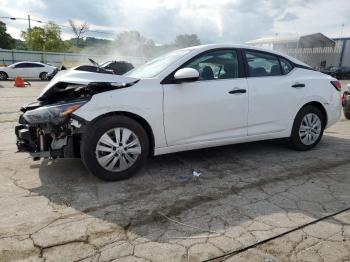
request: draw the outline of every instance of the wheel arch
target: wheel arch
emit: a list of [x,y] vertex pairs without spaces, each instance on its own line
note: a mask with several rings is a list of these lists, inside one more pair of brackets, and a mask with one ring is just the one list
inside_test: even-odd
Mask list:
[[328,115],[326,109],[322,103],[318,101],[311,101],[306,103],[301,107],[300,108],[294,118],[295,120],[295,118],[302,109],[307,106],[313,106],[319,109],[323,114],[325,118],[325,122],[324,127],[326,127],[328,122]]
[[89,122],[89,125],[92,125],[99,120],[105,117],[110,116],[116,116],[120,115],[128,117],[138,122],[145,130],[149,139],[150,145],[150,155],[154,155],[155,144],[155,140],[153,131],[150,125],[144,118],[137,114],[126,111],[112,111],[114,112],[109,112],[101,115],[95,118]]

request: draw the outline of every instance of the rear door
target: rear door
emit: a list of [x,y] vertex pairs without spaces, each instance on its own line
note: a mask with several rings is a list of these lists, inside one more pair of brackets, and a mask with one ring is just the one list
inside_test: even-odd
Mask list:
[[28,63],[28,67],[26,69],[26,73],[28,78],[35,78],[35,79],[39,78],[40,73],[49,71],[44,67],[46,66],[36,63]]
[[293,75],[293,65],[287,60],[271,53],[252,50],[245,50],[244,55],[246,62],[246,67],[248,75],[248,83],[250,92],[249,101],[248,126],[248,135],[257,135],[284,131],[293,119],[296,109],[298,105],[305,93],[306,84],[301,81],[296,81]]

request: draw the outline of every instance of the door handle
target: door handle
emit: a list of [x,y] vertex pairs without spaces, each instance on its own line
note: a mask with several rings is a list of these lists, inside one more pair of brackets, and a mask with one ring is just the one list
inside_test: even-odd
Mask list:
[[242,94],[247,92],[247,90],[245,89],[234,89],[228,92],[230,94]]
[[291,86],[293,88],[301,88],[305,87],[305,84],[301,83],[297,83]]

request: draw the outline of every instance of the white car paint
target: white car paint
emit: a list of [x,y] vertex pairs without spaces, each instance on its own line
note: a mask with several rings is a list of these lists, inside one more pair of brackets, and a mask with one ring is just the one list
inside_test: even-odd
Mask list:
[[37,62],[24,61],[22,62],[18,62],[13,64],[6,67],[0,67],[0,72],[3,72],[7,74],[8,78],[14,78],[18,76],[28,79],[40,79],[40,75],[41,73],[45,73],[49,74],[50,73],[56,69],[56,67],[48,65],[43,63]]
[[[164,123],[167,140],[169,146],[175,146],[181,144],[197,143],[199,142],[229,138],[243,137],[247,135],[248,93],[236,95],[230,95],[227,93],[236,88],[248,89],[247,80],[243,78],[225,79],[210,81],[200,81],[178,84],[170,84],[164,87]],[[234,121],[227,121],[234,117]]]
[[[189,52],[154,76],[141,79],[131,87],[95,94],[90,101],[73,113],[88,122],[111,112],[127,112],[141,117],[147,121],[153,132],[155,147],[154,154],[157,155],[181,151],[236,143],[278,138],[289,137],[295,117],[300,109],[309,102],[319,102],[327,112],[327,128],[339,119],[341,110],[340,93],[329,83],[337,79],[316,71],[300,67],[296,67],[288,74],[280,76],[246,77],[165,84],[161,83],[163,79],[189,60],[201,53],[214,49],[247,48],[279,55],[288,59],[294,63],[305,66],[305,64],[295,59],[276,52],[248,46],[216,44],[188,48]],[[96,82],[131,82],[137,80],[131,77],[72,71],[56,78],[55,82],[70,82],[78,84],[85,84],[91,81]],[[235,89],[245,89],[247,93],[233,94],[227,93]],[[304,83],[306,88],[291,88],[294,83]]]

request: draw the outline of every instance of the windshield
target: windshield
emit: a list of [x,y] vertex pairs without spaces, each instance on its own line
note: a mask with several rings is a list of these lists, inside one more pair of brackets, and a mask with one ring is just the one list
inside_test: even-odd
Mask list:
[[191,49],[187,49],[183,50],[177,50],[166,54],[156,58],[124,74],[126,76],[138,78],[150,78],[154,77],[160,73],[173,63],[175,62],[191,51]]

